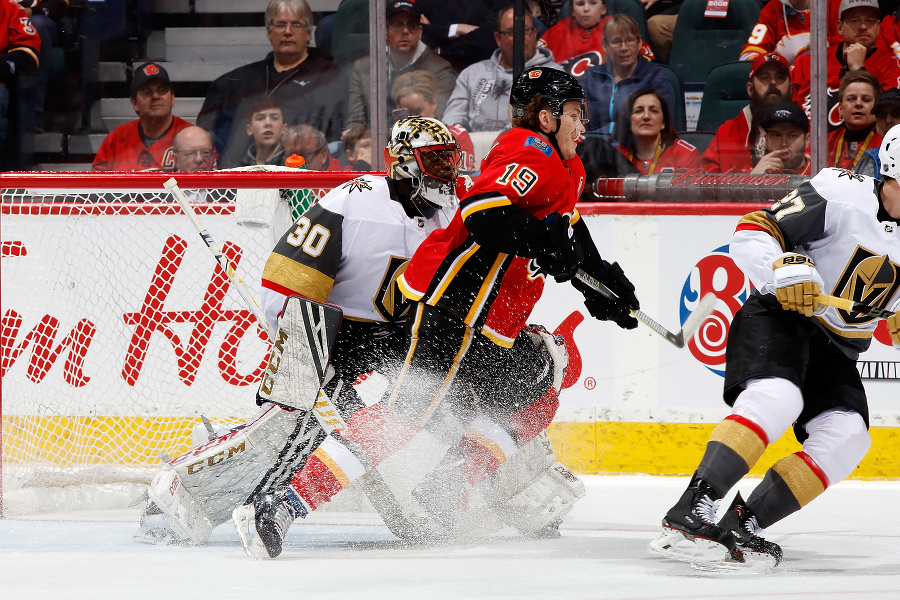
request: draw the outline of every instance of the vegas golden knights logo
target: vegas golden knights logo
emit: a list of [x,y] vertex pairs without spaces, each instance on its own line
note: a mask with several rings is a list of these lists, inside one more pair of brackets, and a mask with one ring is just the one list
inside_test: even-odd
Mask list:
[[[885,256],[878,255],[858,245],[836,285],[833,294],[842,298],[885,309],[900,284],[900,265],[894,264]],[[846,324],[860,324],[870,322],[874,317],[852,314],[842,310],[837,311]]]
[[395,322],[403,320],[410,308],[411,303],[409,299],[404,296],[397,286],[397,280],[406,269],[409,259],[403,257],[391,256],[378,290],[373,300],[373,304],[378,313],[388,322]]

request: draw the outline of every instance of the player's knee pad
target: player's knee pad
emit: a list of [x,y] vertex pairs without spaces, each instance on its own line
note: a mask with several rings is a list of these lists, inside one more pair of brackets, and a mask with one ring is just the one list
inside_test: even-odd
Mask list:
[[833,485],[849,476],[865,456],[871,445],[871,438],[862,416],[852,409],[837,407],[826,411],[809,421],[804,427],[809,435],[803,444],[803,451],[817,463],[828,479],[829,485]]
[[803,408],[803,399],[801,389],[791,382],[780,378],[752,379],[734,402],[732,413],[748,419],[761,428],[767,437],[768,444],[776,441],[796,420]]

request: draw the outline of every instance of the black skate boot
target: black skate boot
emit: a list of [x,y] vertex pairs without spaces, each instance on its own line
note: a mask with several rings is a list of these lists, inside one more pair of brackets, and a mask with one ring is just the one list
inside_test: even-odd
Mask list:
[[753,513],[742,499],[741,494],[737,493],[728,511],[718,523],[719,528],[732,534],[737,542],[731,553],[733,562],[745,564],[747,570],[764,571],[775,567],[781,562],[783,554],[779,545],[765,539],[760,535],[765,532],[759,526]]
[[246,552],[253,558],[275,558],[281,554],[283,541],[290,526],[296,518],[306,516],[306,511],[298,512],[293,502],[289,502],[284,493],[273,494],[269,493],[257,498],[253,503],[236,508],[232,514],[234,522]]
[[734,536],[729,532],[720,528],[716,523],[716,511],[720,500],[718,495],[707,482],[695,476],[677,504],[668,511],[662,522],[663,533],[650,544],[651,550],[666,557],[694,563],[713,562],[728,559],[736,544]]

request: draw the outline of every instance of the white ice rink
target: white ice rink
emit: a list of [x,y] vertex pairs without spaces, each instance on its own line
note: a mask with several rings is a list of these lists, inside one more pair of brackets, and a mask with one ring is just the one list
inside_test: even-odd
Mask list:
[[[770,537],[782,546],[786,560],[774,571],[763,575],[701,573],[682,563],[668,562],[648,552],[647,545],[656,535],[662,515],[677,499],[687,482],[686,478],[585,476],[588,494],[564,520],[561,539],[545,541],[522,540],[507,529],[466,545],[416,547],[401,543],[374,519],[360,525],[295,524],[289,533],[283,555],[275,561],[254,561],[245,555],[230,522],[216,529],[209,544],[192,548],[145,546],[131,541],[138,519],[138,510],[81,514],[78,520],[0,520],[0,600],[64,598],[68,600],[195,599],[424,599],[683,599],[900,599],[900,521],[896,508],[900,499],[900,482],[843,482],[770,530]],[[747,480],[738,487],[747,496],[756,482]]]

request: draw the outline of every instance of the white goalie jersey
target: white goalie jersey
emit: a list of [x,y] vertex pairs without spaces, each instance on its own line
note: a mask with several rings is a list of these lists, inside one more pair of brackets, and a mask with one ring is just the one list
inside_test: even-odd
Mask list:
[[[729,250],[736,263],[750,278],[758,293],[774,295],[772,263],[783,252],[797,252],[811,258],[824,282],[823,293],[881,308],[889,308],[900,296],[900,223],[888,215],[880,199],[881,184],[872,178],[828,167],[767,209],[746,215],[739,223]],[[868,348],[878,319],[829,307],[823,315],[815,317],[819,323],[846,354],[854,358]]]
[[396,287],[396,278],[401,274],[413,252],[431,232],[448,224],[453,214],[453,209],[438,210],[431,218],[407,216],[402,204],[392,197],[393,189],[385,177],[363,176],[335,188],[297,220],[276,245],[266,264],[263,274],[262,306],[269,322],[274,324],[287,296],[295,294],[341,306],[345,318],[381,322],[396,322],[404,319],[410,305]]

